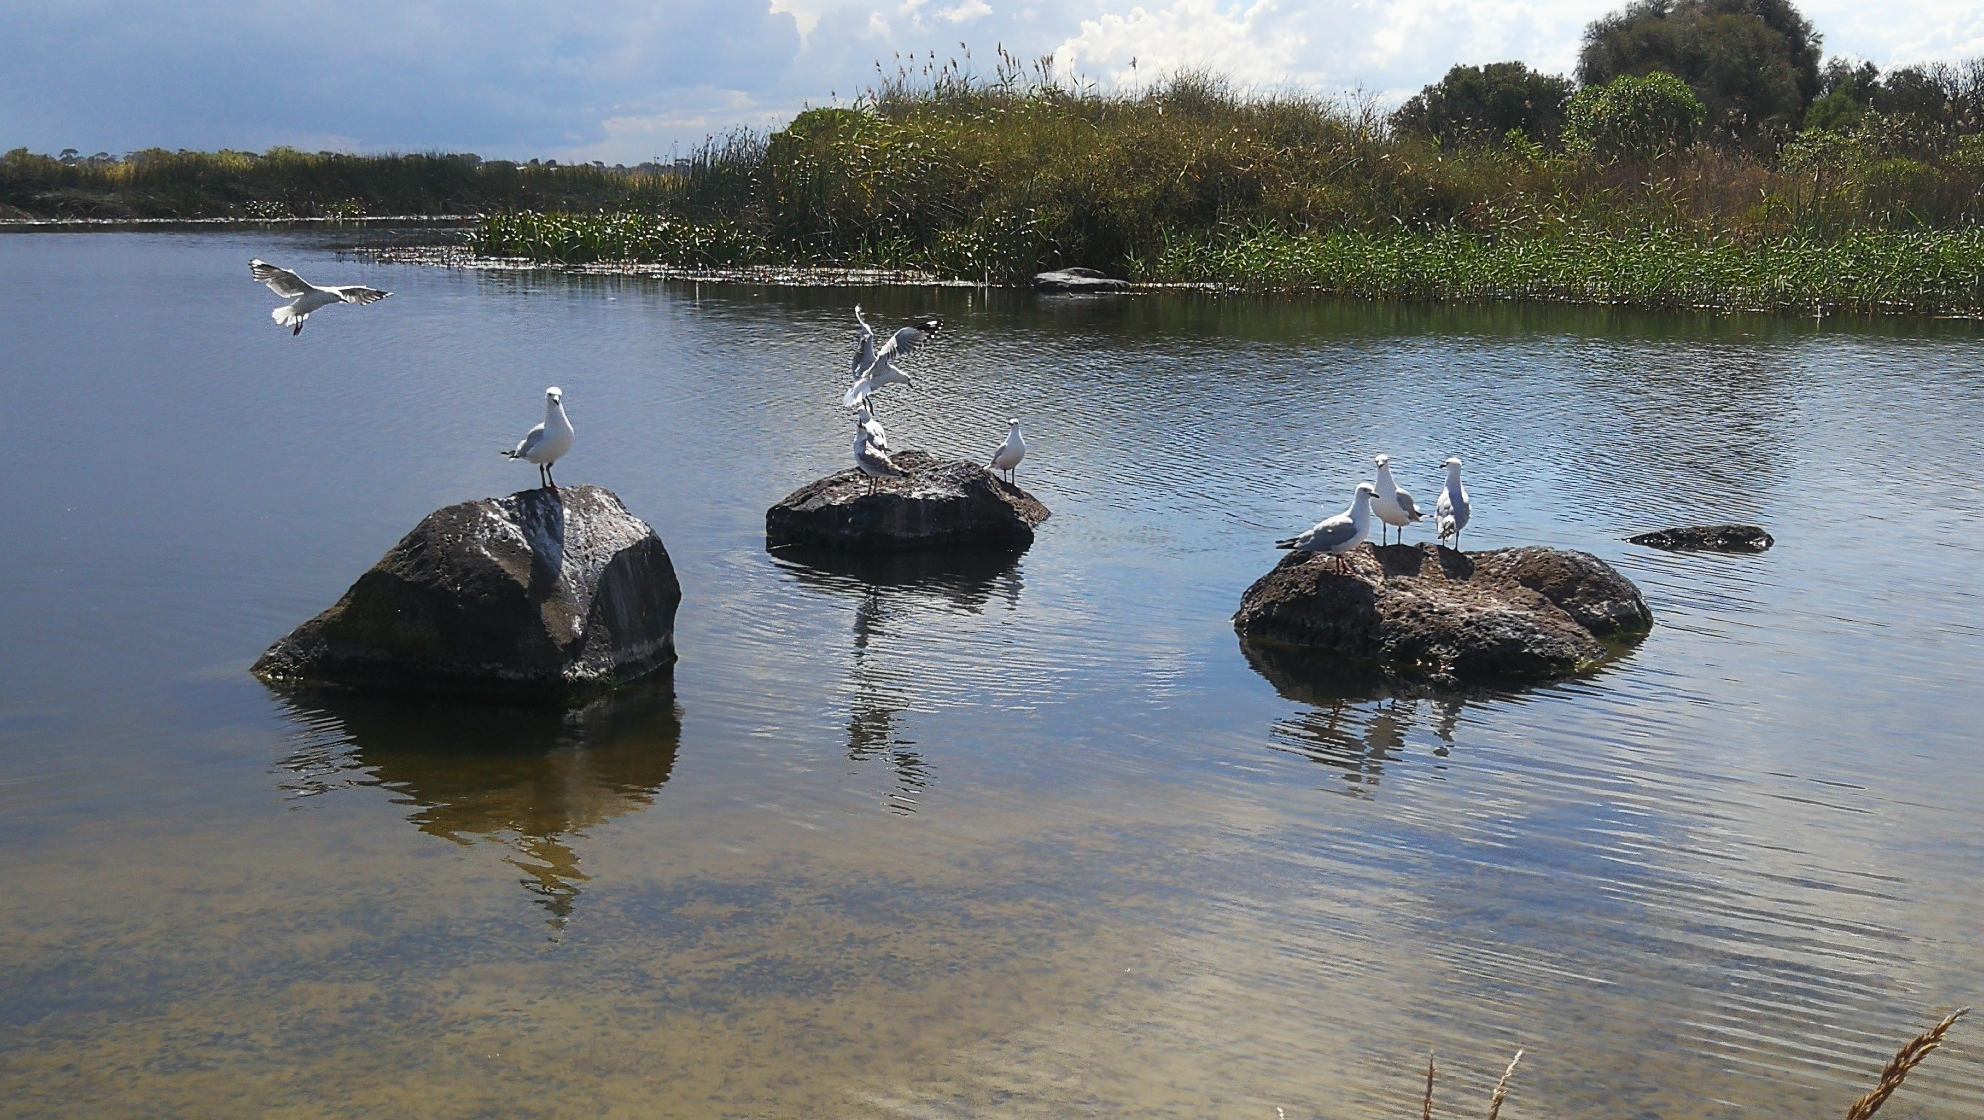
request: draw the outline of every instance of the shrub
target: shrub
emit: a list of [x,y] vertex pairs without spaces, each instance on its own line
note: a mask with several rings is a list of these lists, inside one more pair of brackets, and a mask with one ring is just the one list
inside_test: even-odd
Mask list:
[[1679,150],[1693,141],[1705,118],[1706,109],[1686,84],[1670,74],[1654,73],[1643,77],[1621,76],[1600,87],[1583,89],[1572,99],[1568,108],[1567,138],[1571,147],[1609,161],[1624,158],[1651,158]]
[[1501,62],[1482,67],[1455,65],[1439,83],[1429,85],[1409,100],[1394,114],[1393,123],[1400,132],[1433,137],[1446,146],[1483,146],[1504,140],[1513,129],[1532,139],[1555,143],[1563,128],[1565,109],[1574,87],[1568,79],[1531,70],[1522,62]]

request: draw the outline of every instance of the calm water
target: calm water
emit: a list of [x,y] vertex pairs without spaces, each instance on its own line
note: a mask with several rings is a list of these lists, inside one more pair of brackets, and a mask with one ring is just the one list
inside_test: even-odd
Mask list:
[[[1034,448],[1019,478],[1056,512],[1024,558],[960,571],[817,572],[762,552],[764,507],[843,460],[850,293],[340,264],[321,233],[0,235],[0,370],[14,433],[0,503],[0,861],[11,904],[0,910],[0,1113],[12,1116],[1274,1116],[1415,1115],[1427,1050],[1439,1052],[1442,1103],[1472,1115],[1515,1048],[1524,1047],[1511,1117],[1810,1117],[1839,1115],[1899,1042],[1947,1006],[1984,1000],[1984,604],[1978,596],[1984,348],[1974,327],[1150,298],[1084,303],[958,290],[858,292],[880,321],[933,310],[949,324],[918,393],[885,404],[895,443],[979,456],[1020,415]],[[684,587],[674,679],[574,713],[272,694],[245,673],[263,647],[326,605],[428,510],[535,481],[495,453],[537,420],[544,386],[561,385],[580,437],[559,478],[611,487],[668,542]],[[1427,498],[1447,453],[1468,459],[1476,548],[1539,542],[1592,550],[1641,583],[1661,622],[1635,654],[1591,679],[1527,692],[1441,700],[1364,694],[1252,669],[1229,627],[1240,591],[1278,558],[1267,542],[1340,507],[1378,450]],[[1964,1024],[1883,1116],[1972,1118],[1984,1110],[1984,1023]],[[249,256],[394,290],[386,304],[321,311],[298,339],[272,326]],[[1763,522],[1780,543],[1764,557],[1667,556],[1623,544],[1629,532],[1704,519]]]

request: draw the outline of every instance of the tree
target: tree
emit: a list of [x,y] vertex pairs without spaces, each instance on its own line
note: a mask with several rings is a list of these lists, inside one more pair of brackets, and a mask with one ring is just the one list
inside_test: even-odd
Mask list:
[[1475,146],[1501,142],[1510,131],[1517,128],[1532,139],[1555,141],[1563,128],[1565,108],[1575,86],[1568,79],[1531,70],[1522,61],[1493,63],[1483,67],[1455,65],[1439,83],[1429,85],[1399,108],[1392,121],[1401,132],[1434,137],[1446,146]]
[[1566,136],[1569,147],[1593,153],[1603,159],[1636,158],[1647,159],[1681,149],[1693,141],[1706,115],[1705,108],[1686,83],[1672,75],[1658,72],[1644,76],[1622,75],[1599,87],[1588,87],[1580,91],[1568,104]]
[[1771,145],[1795,133],[1820,89],[1821,38],[1788,0],[1636,0],[1627,7],[1587,26],[1577,76],[1587,86],[1601,86],[1622,75],[1672,74],[1687,83],[1705,107],[1711,136]]

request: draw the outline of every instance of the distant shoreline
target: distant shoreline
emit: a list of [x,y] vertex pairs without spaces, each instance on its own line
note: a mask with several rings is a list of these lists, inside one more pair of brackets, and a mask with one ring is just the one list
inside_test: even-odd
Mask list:
[[106,229],[124,227],[155,228],[177,226],[204,227],[251,226],[339,226],[447,224],[464,225],[485,221],[486,214],[443,214],[439,215],[398,215],[351,217],[330,216],[271,218],[237,217],[86,218],[68,217],[46,218],[0,218],[0,232],[58,229]]

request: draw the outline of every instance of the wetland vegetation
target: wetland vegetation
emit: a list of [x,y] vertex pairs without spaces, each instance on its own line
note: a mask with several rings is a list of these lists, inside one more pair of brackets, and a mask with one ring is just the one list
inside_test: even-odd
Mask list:
[[908,268],[950,278],[1009,283],[1043,269],[1087,264],[1136,280],[1382,298],[1551,300],[1651,307],[1966,314],[1984,313],[1984,59],[1889,69],[1838,57],[1821,67],[1818,34],[1783,0],[1643,0],[1590,25],[1575,82],[1513,62],[1457,67],[1392,113],[1367,100],[1244,90],[1215,75],[1189,72],[1110,92],[1001,51],[985,76],[970,59],[902,59],[851,105],[808,109],[779,131],[713,137],[687,160],[628,169],[483,161],[474,156],[144,152],[122,160],[10,152],[0,164],[0,215],[255,217],[476,213],[475,252],[559,264],[632,262],[683,267],[795,266]]

